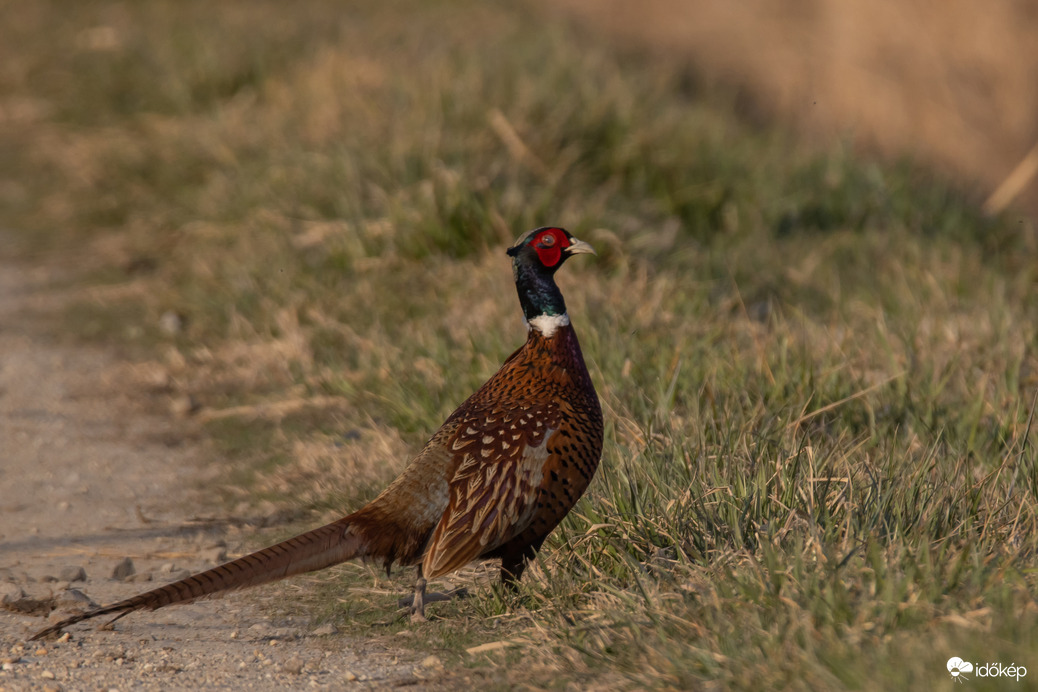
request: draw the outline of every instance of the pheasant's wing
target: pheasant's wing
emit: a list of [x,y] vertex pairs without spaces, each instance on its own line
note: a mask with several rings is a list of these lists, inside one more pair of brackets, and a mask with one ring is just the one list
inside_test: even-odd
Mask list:
[[429,542],[423,561],[423,576],[432,578],[451,572],[512,539],[528,527],[536,509],[552,438],[558,426],[550,412],[527,409],[520,412],[490,411],[468,416],[459,426],[451,447],[463,458],[449,483],[449,502]]

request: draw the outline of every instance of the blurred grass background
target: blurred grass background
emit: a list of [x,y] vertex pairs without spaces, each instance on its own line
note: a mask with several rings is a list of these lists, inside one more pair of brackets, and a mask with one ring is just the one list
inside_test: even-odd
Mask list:
[[[479,569],[461,575],[476,597],[440,607],[444,617],[402,638],[403,625],[375,626],[414,576],[384,577],[359,565],[301,582],[300,606],[347,629],[434,649],[454,664],[489,670],[502,686],[857,689],[951,686],[947,658],[1035,665],[1038,474],[1034,449],[1038,254],[1032,222],[1021,215],[984,216],[960,184],[907,159],[879,162],[842,139],[805,146],[790,129],[762,124],[733,91],[694,80],[684,55],[617,47],[591,30],[534,10],[453,0],[433,3],[109,2],[0,3],[0,197],[7,255],[60,269],[59,281],[85,298],[53,321],[56,335],[105,343],[145,363],[154,399],[197,402],[195,417],[228,455],[225,493],[232,507],[266,500],[324,517],[356,507],[390,480],[442,421],[525,338],[504,249],[521,232],[547,223],[563,225],[599,249],[598,259],[571,262],[559,278],[607,415],[606,452],[593,487],[546,547],[519,600],[496,592]],[[502,645],[470,655],[464,650],[488,641]]]
[[614,0],[562,0],[540,3],[544,10],[558,16],[573,16],[619,43],[686,57],[692,79],[701,84],[724,84],[736,91],[743,110],[764,121],[782,121],[804,140],[823,144],[838,135],[849,140],[857,150],[894,158],[907,154],[933,168],[944,170],[996,212],[1014,202],[1033,216],[1038,210],[1038,90],[1032,88],[1038,75],[1038,10],[1030,0],[980,4],[966,0],[947,0],[938,7],[926,0],[747,0],[735,3],[718,0],[646,0],[637,4]]

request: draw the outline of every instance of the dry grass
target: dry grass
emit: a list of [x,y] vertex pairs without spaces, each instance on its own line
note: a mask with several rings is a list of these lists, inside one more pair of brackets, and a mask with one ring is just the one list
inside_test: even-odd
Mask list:
[[[918,0],[811,0],[785,3],[652,0],[642,3],[569,1],[549,4],[552,12],[571,14],[629,43],[686,55],[703,82],[728,84],[741,90],[757,111],[790,123],[808,137],[827,143],[840,136],[893,160],[907,155],[948,170],[965,187],[974,189],[981,200],[996,190],[1038,141],[1038,91],[1033,88],[1038,68],[1038,16],[1030,2],[979,3],[963,0],[935,3]],[[1013,195],[1032,216],[1038,209],[1038,186],[1032,174]],[[1012,199],[1007,195],[992,199],[1000,212]]]
[[[518,599],[497,592],[483,567],[458,575],[475,597],[436,608],[441,619],[410,631],[387,615],[411,578],[357,565],[285,586],[314,613],[374,637],[408,640],[453,662],[510,671],[521,660],[533,686],[846,689],[933,686],[952,654],[977,661],[1025,662],[1034,650],[1038,471],[1032,415],[1038,368],[1033,228],[983,215],[920,169],[862,162],[843,148],[802,150],[784,134],[742,122],[724,94],[688,95],[681,59],[616,54],[561,25],[545,26],[517,10],[464,3],[342,7],[317,1],[296,12],[278,3],[111,2],[92,4],[34,4],[26,16],[0,5],[0,45],[5,52],[0,111],[20,114],[21,131],[0,130],[0,181],[21,257],[69,266],[69,290],[93,287],[81,305],[61,317],[60,330],[107,342],[151,363],[143,376],[165,394],[195,397],[207,430],[227,454],[226,492],[235,501],[274,501],[332,516],[369,499],[524,337],[504,248],[522,229],[558,222],[599,248],[597,260],[569,263],[560,279],[607,415],[606,453],[591,490],[546,547]],[[179,314],[183,328],[164,332],[166,313]]]

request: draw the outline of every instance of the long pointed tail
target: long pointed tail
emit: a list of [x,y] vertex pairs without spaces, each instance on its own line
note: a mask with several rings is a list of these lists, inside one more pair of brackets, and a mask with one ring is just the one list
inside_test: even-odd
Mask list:
[[345,518],[200,573],[196,574],[125,600],[68,618],[35,634],[31,640],[43,638],[72,624],[103,615],[117,613],[119,617],[138,610],[153,610],[169,605],[189,602],[218,594],[274,581],[290,576],[324,568],[365,555],[365,540],[350,529],[350,518]]

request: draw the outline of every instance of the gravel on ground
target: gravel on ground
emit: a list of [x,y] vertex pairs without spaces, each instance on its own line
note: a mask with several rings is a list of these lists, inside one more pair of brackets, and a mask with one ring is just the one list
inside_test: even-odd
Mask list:
[[205,481],[215,477],[216,453],[199,433],[154,402],[153,374],[100,348],[72,345],[45,336],[38,327],[40,311],[52,311],[69,297],[56,290],[48,269],[5,265],[0,267],[0,602],[0,690],[359,689],[404,686],[420,689],[443,686],[443,668],[437,659],[335,634],[333,626],[314,627],[302,618],[269,617],[249,591],[218,599],[128,616],[109,631],[97,629],[105,620],[77,624],[56,640],[29,643],[28,638],[60,613],[81,609],[85,602],[108,603],[208,567],[231,551],[239,554],[246,528],[224,519]]

